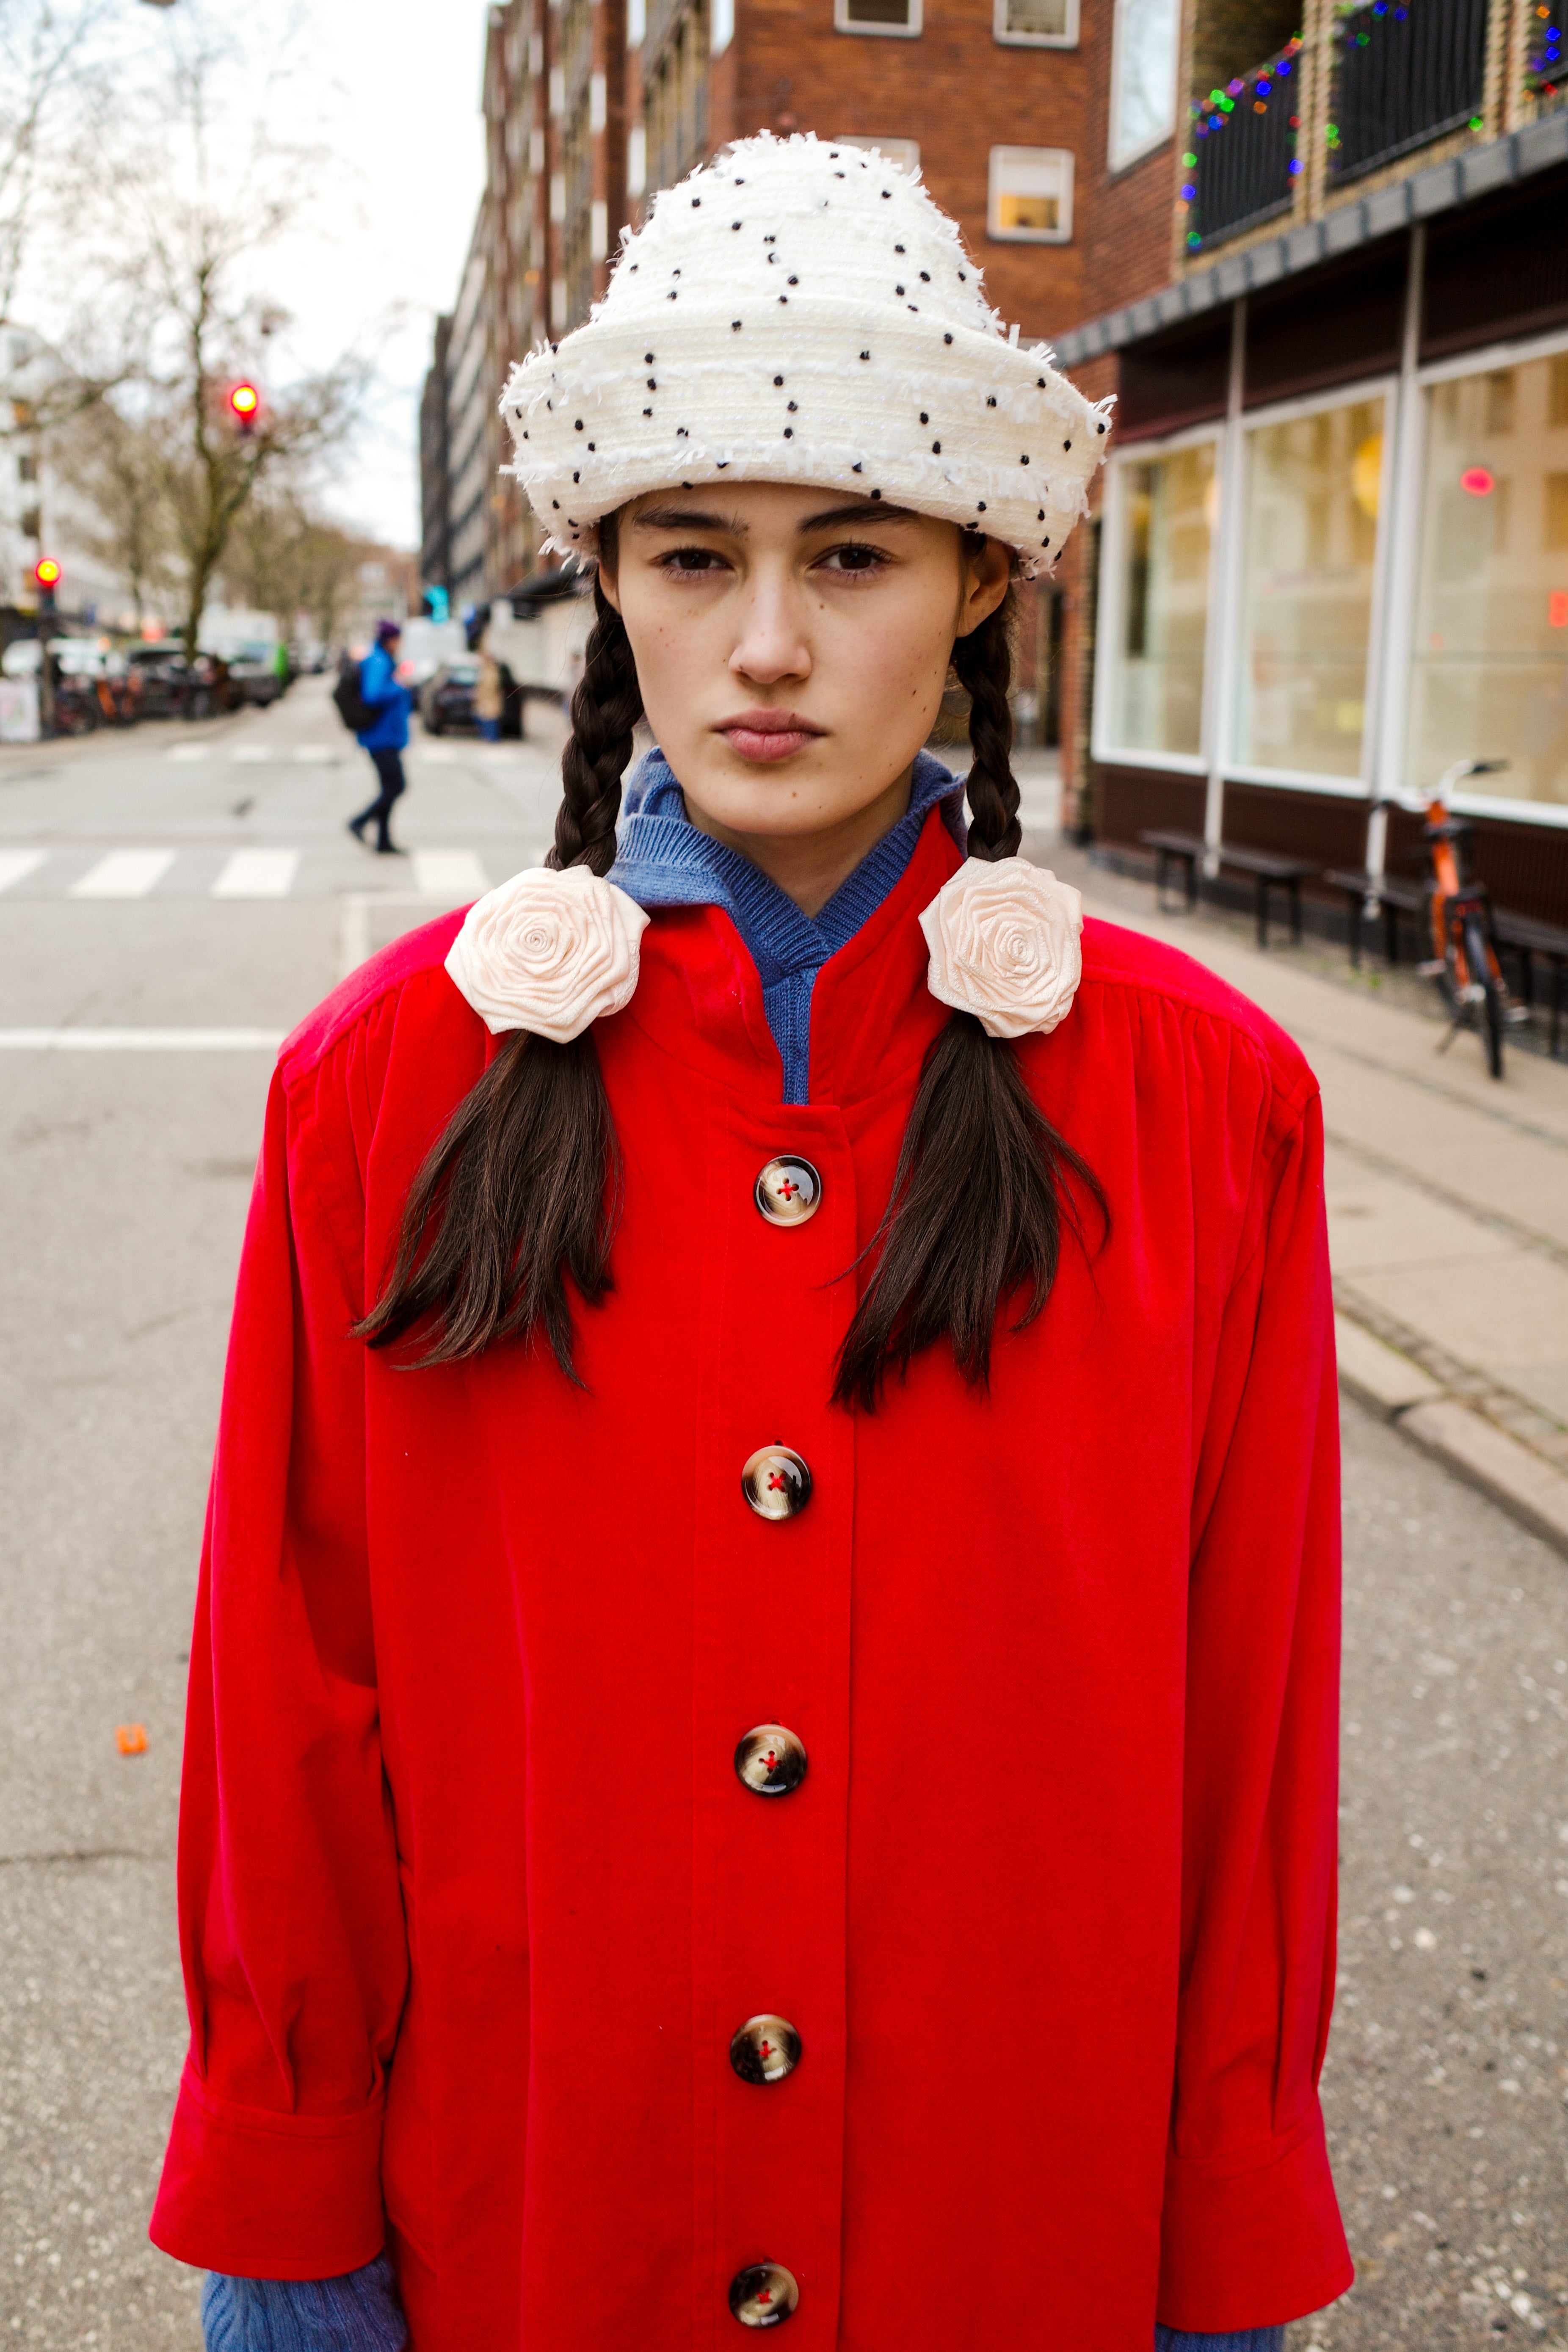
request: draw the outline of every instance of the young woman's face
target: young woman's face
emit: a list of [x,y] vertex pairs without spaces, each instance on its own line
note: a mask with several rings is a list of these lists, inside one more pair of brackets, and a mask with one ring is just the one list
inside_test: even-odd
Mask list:
[[830,489],[740,481],[652,493],[621,509],[605,590],[624,616],[649,723],[695,817],[723,835],[786,837],[828,832],[898,793],[938,714],[954,638],[973,629],[1003,601],[1009,573],[1006,551],[992,541],[972,554],[956,526]]

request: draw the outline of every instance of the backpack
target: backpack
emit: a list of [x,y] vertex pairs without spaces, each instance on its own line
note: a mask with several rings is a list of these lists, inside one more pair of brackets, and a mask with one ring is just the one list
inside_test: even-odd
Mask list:
[[356,736],[370,730],[374,724],[378,714],[364,702],[361,686],[361,666],[346,653],[340,661],[337,681],[332,690],[332,700],[346,728]]

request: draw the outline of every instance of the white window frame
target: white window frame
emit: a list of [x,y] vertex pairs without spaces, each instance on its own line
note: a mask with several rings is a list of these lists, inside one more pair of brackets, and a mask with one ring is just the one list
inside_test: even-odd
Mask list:
[[852,36],[879,37],[919,38],[923,31],[923,0],[906,0],[910,20],[905,25],[858,23],[849,21],[847,15],[848,0],[835,0],[834,23],[836,31]]
[[1243,412],[1233,428],[1243,436],[1240,495],[1235,511],[1237,577],[1242,600],[1246,595],[1245,543],[1250,470],[1246,462],[1246,436],[1251,432],[1376,398],[1384,400],[1384,419],[1376,549],[1372,574],[1360,766],[1353,776],[1338,776],[1317,772],[1243,764],[1235,756],[1244,648],[1237,627],[1230,707],[1216,713],[1220,761],[1226,782],[1313,792],[1365,802],[1371,797],[1378,750],[1378,691],[1384,635],[1392,536],[1386,519],[1391,511],[1399,379],[1396,373],[1385,373]]
[[[987,234],[993,242],[1056,245],[1071,244],[1074,235],[1076,157],[1072,149],[1003,143],[990,148],[988,164]],[[1061,159],[1064,165],[1060,208],[1065,219],[1053,230],[999,226],[997,220],[998,198],[1007,191],[998,184],[1005,175],[999,158],[1014,155],[1052,156]]]
[[[1109,460],[1102,517],[1099,596],[1097,604],[1095,683],[1091,725],[1091,752],[1097,761],[1199,777],[1206,776],[1210,764],[1215,647],[1214,618],[1218,609],[1225,521],[1224,480],[1226,420],[1217,418],[1162,436],[1118,446]],[[1211,560],[1205,622],[1200,748],[1196,754],[1164,752],[1116,746],[1110,730],[1123,617],[1122,573],[1128,511],[1126,481],[1128,467],[1206,443],[1214,444],[1216,526],[1211,536]]]
[[715,60],[723,55],[732,44],[735,29],[735,0],[710,0],[710,59]]
[[994,38],[999,45],[1067,48],[1079,47],[1079,0],[1066,0],[1066,28],[1062,34],[1045,34],[1008,30],[1006,26],[1007,0],[994,0]]
[[919,170],[921,145],[918,140],[901,138],[883,139],[865,134],[839,134],[831,142],[837,147],[851,146],[861,152],[876,152],[887,162],[905,171]]
[[1180,0],[1173,0],[1175,27],[1172,69],[1169,119],[1165,126],[1136,145],[1119,150],[1116,142],[1120,104],[1127,0],[1115,0],[1108,117],[1108,163],[1111,173],[1119,173],[1149,155],[1174,135],[1178,119],[1178,90],[1182,49],[1183,8]]

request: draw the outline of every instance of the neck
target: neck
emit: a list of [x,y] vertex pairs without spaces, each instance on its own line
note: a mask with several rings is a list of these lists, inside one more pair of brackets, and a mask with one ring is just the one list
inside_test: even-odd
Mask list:
[[688,793],[687,813],[691,825],[746,857],[773,881],[808,919],[815,918],[875,846],[906,813],[910,804],[913,771],[912,763],[875,801],[837,823],[805,835],[779,835],[742,832],[725,826],[698,808]]

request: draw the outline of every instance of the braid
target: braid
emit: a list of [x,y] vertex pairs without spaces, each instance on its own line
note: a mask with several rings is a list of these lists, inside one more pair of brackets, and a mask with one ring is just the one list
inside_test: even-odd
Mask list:
[[973,758],[965,790],[972,816],[968,838],[968,855],[993,861],[1016,855],[1020,846],[1019,789],[1009,765],[1014,727],[1008,692],[1011,677],[1011,635],[1016,596],[1011,586],[1000,607],[971,633],[954,641],[952,661],[958,678],[971,698],[970,734]]
[[593,585],[596,618],[588,641],[584,674],[571,699],[572,731],[562,758],[563,796],[556,820],[553,847],[546,863],[559,870],[583,864],[602,877],[614,863],[622,779],[633,750],[633,730],[642,715],[642,699],[630,645],[621,616],[605,598],[597,572]]

